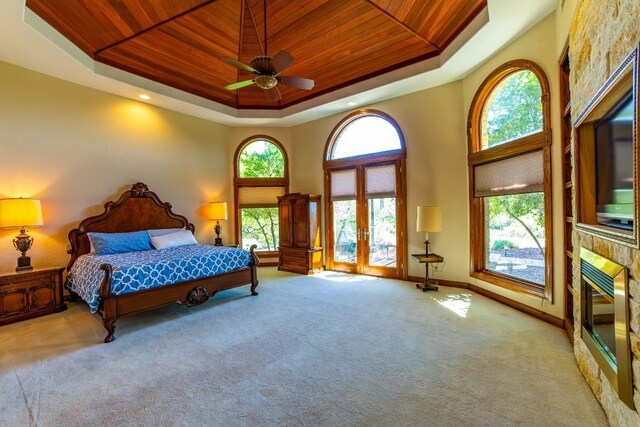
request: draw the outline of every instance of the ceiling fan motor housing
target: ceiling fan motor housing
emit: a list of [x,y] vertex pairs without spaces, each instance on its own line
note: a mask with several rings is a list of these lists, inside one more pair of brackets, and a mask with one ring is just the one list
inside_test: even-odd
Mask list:
[[271,64],[272,56],[261,55],[255,57],[250,60],[249,65],[253,68],[257,70],[262,74],[268,74],[273,72]]

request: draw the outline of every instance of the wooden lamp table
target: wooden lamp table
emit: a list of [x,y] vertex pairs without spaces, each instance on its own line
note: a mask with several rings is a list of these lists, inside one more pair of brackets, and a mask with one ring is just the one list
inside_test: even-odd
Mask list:
[[66,309],[63,299],[63,288],[62,273],[65,268],[43,268],[20,272],[0,273],[0,326],[19,321],[62,311]]
[[438,287],[429,283],[429,264],[434,263],[441,263],[445,260],[443,257],[434,253],[426,254],[412,254],[412,258],[420,263],[425,263],[425,280],[424,284],[416,284],[416,287],[424,292],[431,291],[437,291]]

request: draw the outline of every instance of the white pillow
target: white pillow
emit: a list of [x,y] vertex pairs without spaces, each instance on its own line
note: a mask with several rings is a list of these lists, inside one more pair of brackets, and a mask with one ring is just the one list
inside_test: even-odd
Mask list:
[[154,248],[158,250],[170,248],[187,245],[196,244],[198,243],[190,230],[181,230],[179,231],[159,236],[151,236],[150,241]]
[[184,227],[180,228],[173,228],[155,229],[146,230],[148,231],[150,236],[152,237],[156,236],[160,236],[177,232],[178,231],[184,230],[187,228]]

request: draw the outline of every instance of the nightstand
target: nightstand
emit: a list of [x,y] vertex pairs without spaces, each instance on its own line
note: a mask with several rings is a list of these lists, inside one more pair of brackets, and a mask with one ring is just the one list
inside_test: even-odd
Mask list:
[[0,325],[8,324],[65,310],[66,306],[63,302],[63,290],[62,273],[65,268],[41,268],[23,272],[0,273]]

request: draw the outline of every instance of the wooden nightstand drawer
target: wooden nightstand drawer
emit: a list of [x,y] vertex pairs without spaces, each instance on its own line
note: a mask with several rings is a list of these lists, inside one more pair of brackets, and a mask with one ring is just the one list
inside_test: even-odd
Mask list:
[[7,324],[64,310],[66,309],[62,297],[63,290],[62,275],[64,268],[55,268],[51,269],[39,269],[27,272],[0,274],[0,325]]

